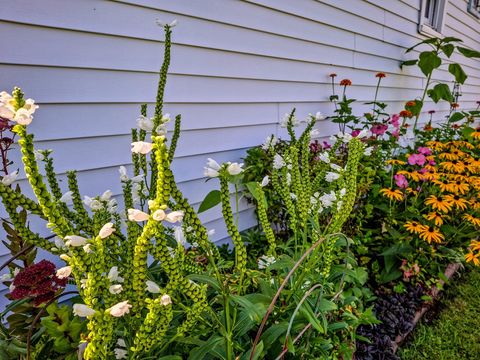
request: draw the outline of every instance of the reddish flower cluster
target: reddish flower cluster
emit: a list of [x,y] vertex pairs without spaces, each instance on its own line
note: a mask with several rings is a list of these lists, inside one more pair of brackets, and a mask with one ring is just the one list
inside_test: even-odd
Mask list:
[[344,79],[340,81],[340,86],[351,86],[352,84],[351,80],[347,79]]
[[414,101],[408,101],[405,106],[408,107],[414,107],[416,104],[416,102]]
[[336,73],[332,73],[328,75],[330,76],[329,77],[333,78],[337,76],[337,74]]
[[382,72],[380,72],[376,74],[376,77],[379,78],[385,78],[386,76],[386,74]]
[[459,107],[459,104],[454,102],[455,103],[452,103],[450,104],[452,109],[455,109]]
[[400,111],[399,115],[402,117],[407,118],[411,118],[413,115],[411,111],[407,110],[403,110],[401,111]]
[[67,283],[67,279],[59,279],[56,275],[56,269],[54,264],[46,260],[43,260],[38,263],[25,268],[16,275],[13,281],[13,290],[10,294],[12,298],[17,300],[29,297],[33,299],[35,307],[52,299],[60,289],[64,288]]

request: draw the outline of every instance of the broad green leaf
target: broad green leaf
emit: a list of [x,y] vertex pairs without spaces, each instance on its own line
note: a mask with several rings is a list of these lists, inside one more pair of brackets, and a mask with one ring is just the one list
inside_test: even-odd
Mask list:
[[225,339],[220,336],[212,336],[209,340],[203,343],[200,347],[194,348],[190,351],[190,355],[187,360],[196,360],[213,359],[211,352],[211,350],[219,346],[223,346]]
[[435,69],[441,66],[441,58],[433,51],[427,51],[420,53],[418,64],[419,67],[424,74],[425,76],[429,76],[433,71]]
[[300,313],[305,316],[305,317],[308,321],[318,332],[322,333],[322,334],[326,332],[326,329],[324,329],[319,321],[315,316],[312,310],[308,305],[307,303],[303,303],[300,309]]
[[243,296],[235,295],[230,295],[230,299],[242,307],[251,320],[257,323],[261,322],[265,314],[267,309],[267,305],[263,301],[259,301],[258,298],[252,298],[247,295]]
[[265,350],[269,349],[272,345],[278,341],[280,341],[280,343],[283,343],[282,339],[280,339],[286,332],[288,328],[288,323],[284,322],[280,322],[282,323],[274,324],[271,326],[266,330],[265,331],[262,336],[262,340],[264,343]]
[[448,69],[451,74],[454,75],[456,82],[461,83],[459,84],[464,84],[464,83],[467,78],[467,76],[463,69],[460,65],[456,63],[453,63],[449,65]]
[[449,102],[451,104],[454,100],[453,96],[447,84],[436,84],[432,89],[428,90],[428,94],[432,100],[436,103],[437,103],[442,99]]
[[322,298],[319,303],[318,309],[323,312],[326,312],[335,310],[338,308],[336,304],[333,302],[329,300]]
[[458,51],[468,58],[480,58],[480,52],[475,50],[473,50],[463,47],[457,46]]
[[443,45],[441,49],[442,49],[446,56],[450,58],[454,50],[455,46],[452,44],[445,44],[447,45]]
[[214,207],[220,203],[221,201],[221,192],[218,190],[214,190],[209,193],[206,196],[200,205],[199,210],[198,208],[198,213],[201,213]]
[[241,357],[241,360],[250,360],[250,358],[254,359],[252,360],[256,360],[260,359],[261,354],[262,354],[264,347],[263,341],[261,341],[256,345],[255,350],[252,358],[251,355],[252,349],[252,348],[246,353]]
[[461,112],[456,112],[454,113],[453,113],[451,117],[450,117],[448,121],[451,122],[456,122],[462,120],[465,116],[465,114]]
[[409,60],[401,62],[400,67],[403,68],[403,66],[412,66],[417,64],[418,60],[416,59],[412,60]]

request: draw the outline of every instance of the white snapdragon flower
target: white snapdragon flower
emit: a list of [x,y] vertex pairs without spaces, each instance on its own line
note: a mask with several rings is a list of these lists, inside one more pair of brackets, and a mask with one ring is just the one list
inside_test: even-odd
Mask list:
[[116,317],[121,317],[126,314],[128,314],[132,305],[128,304],[128,300],[116,304],[114,305],[110,308],[106,310],[111,316]]
[[123,182],[125,182],[129,180],[129,178],[127,174],[127,170],[125,166],[123,166],[123,165],[119,167],[120,180]]
[[270,179],[268,175],[267,175],[262,179],[261,186],[261,187],[265,187],[266,186],[270,183]]
[[136,121],[138,127],[143,130],[146,131],[150,132],[153,130],[154,126],[153,120],[148,118],[145,116],[141,115]]
[[207,233],[208,237],[212,237],[215,233],[215,229],[211,229],[207,231]]
[[114,349],[115,359],[118,360],[127,359],[128,352],[127,351],[127,350],[120,348],[116,348]]
[[287,173],[286,176],[286,182],[288,186],[290,186],[292,181],[291,173]]
[[276,154],[274,155],[273,164],[273,168],[278,170],[279,169],[280,169],[286,165],[286,163],[282,156],[278,154]]
[[100,200],[105,201],[109,201],[113,194],[111,190],[107,190],[100,196]]
[[80,279],[81,288],[84,289],[86,288],[88,279],[83,278],[85,279]]
[[34,152],[34,156],[36,161],[43,161],[45,158],[44,153],[42,151],[38,150],[35,149]]
[[120,284],[114,284],[109,287],[109,291],[110,293],[115,295],[121,293],[123,290],[123,286]]
[[342,167],[336,164],[332,163],[330,165],[331,169],[337,172],[341,172],[343,169]]
[[15,101],[12,96],[8,93],[4,91],[0,92],[0,117],[8,119],[13,119],[15,115]]
[[148,142],[140,141],[136,141],[138,142],[132,142],[131,145],[132,147],[131,152],[145,155],[152,151],[152,147],[153,149],[153,144]]
[[340,175],[339,173],[333,172],[327,172],[325,178],[326,181],[331,183],[332,182],[338,179],[339,179]]
[[60,201],[65,202],[63,203],[69,204],[73,199],[73,193],[72,191],[68,191],[64,193],[60,199]]
[[330,158],[328,152],[325,151],[320,154],[319,155],[319,159],[323,162],[329,164],[330,162]]
[[342,188],[339,192],[339,194],[340,198],[344,197],[346,194],[346,188]]
[[267,255],[262,255],[258,260],[258,268],[261,269],[266,269],[276,261],[275,257]]
[[3,177],[1,181],[2,183],[3,184],[7,186],[11,185],[17,178],[19,174],[19,171],[17,170],[13,172],[4,176]]
[[74,304],[73,307],[73,311],[74,315],[81,317],[86,317],[91,316],[95,314],[95,310],[91,309],[91,308],[84,304]]
[[161,20],[157,18],[156,21],[157,25],[158,25],[162,27],[169,26],[171,28],[175,27],[178,23],[178,19],[177,21],[176,19],[169,23],[162,21]]
[[319,111],[320,112],[316,112],[315,117],[316,120],[319,121],[326,119],[326,116],[324,115]]
[[168,306],[168,305],[172,304],[172,301],[170,296],[166,294],[162,296],[160,300],[160,304],[164,306]]
[[165,211],[161,209],[157,209],[152,215],[152,218],[157,221],[161,221],[165,219],[166,215]]
[[56,272],[56,277],[58,277],[60,279],[68,278],[70,275],[72,271],[72,267],[70,266],[64,266],[66,267],[59,268]]
[[235,162],[228,165],[227,170],[228,173],[233,176],[241,173],[245,170],[241,167],[243,167],[243,163],[239,163],[241,164]]
[[185,246],[186,242],[186,241],[183,230],[181,226],[175,226],[174,229],[174,236],[178,244]]
[[280,125],[282,128],[286,128],[289,126],[289,122],[293,127],[299,126],[300,122],[294,115],[290,120],[290,114],[288,113],[286,113],[280,123]]
[[124,340],[125,339],[119,338],[117,340],[117,345],[121,347],[126,348],[126,344]]
[[83,246],[87,243],[87,239],[83,237],[76,235],[67,235],[69,236],[65,236],[65,241],[66,239],[65,245],[68,246],[76,247]]
[[321,134],[320,133],[319,129],[314,129],[310,131],[310,137],[313,138],[317,137]]
[[128,219],[131,221],[138,221],[136,222],[147,221],[149,218],[149,214],[137,209],[129,209],[127,210],[128,214]]
[[91,208],[93,210],[99,210],[103,207],[100,201],[96,199],[92,198],[88,196],[84,196],[84,198],[83,203],[87,206]]
[[119,276],[118,266],[115,266],[110,269],[108,274],[107,277],[111,282],[118,282],[122,283],[124,280],[124,278]]
[[273,134],[267,137],[262,145],[262,149],[266,151],[273,147],[278,143],[278,139]]
[[337,198],[334,192],[332,191],[329,193],[327,193],[321,196],[319,199],[321,202],[323,207],[326,208],[331,207],[333,204],[337,199]]
[[184,215],[184,211],[173,211],[169,213],[168,213],[165,218],[164,220],[171,223],[175,223],[183,220]]
[[91,244],[87,244],[83,246],[83,251],[88,254],[92,253],[94,251],[91,248]]
[[337,211],[340,211],[343,205],[343,200],[342,202],[341,200],[337,202]]
[[366,147],[364,151],[364,155],[367,156],[371,156],[373,151],[373,147],[369,146],[371,147]]
[[160,288],[155,282],[148,280],[146,282],[146,291],[147,291],[154,294],[159,293],[160,293],[161,289]]
[[212,178],[220,176],[219,175],[219,171],[221,167],[214,159],[210,158],[208,158],[207,161],[207,165],[208,166],[204,167],[204,176]]
[[106,223],[101,229],[99,233],[100,238],[104,239],[105,238],[111,235],[116,230],[113,226],[115,225],[113,223],[109,222],[110,223]]

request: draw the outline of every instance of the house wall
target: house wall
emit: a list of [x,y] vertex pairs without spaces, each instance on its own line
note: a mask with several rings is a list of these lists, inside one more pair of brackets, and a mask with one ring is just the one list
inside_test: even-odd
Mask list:
[[[209,190],[219,187],[215,180],[206,183],[202,176],[205,159],[210,156],[220,161],[238,161],[247,148],[259,144],[272,132],[282,137],[283,131],[278,124],[284,114],[296,106],[300,119],[318,111],[331,115],[329,73],[333,72],[354,82],[347,94],[360,102],[355,109],[360,114],[369,109],[360,103],[373,99],[377,71],[387,72],[378,100],[388,102],[391,113],[399,111],[405,101],[420,96],[424,81],[417,69],[399,69],[399,61],[406,58],[403,51],[423,38],[417,31],[420,0],[294,0],[257,0],[245,1],[223,0],[132,0],[128,1],[70,0],[0,0],[0,33],[3,40],[0,55],[0,90],[9,90],[16,85],[41,104],[31,126],[39,148],[54,149],[58,172],[62,174],[70,168],[78,169],[81,189],[89,196],[100,194],[108,188],[120,195],[117,166],[129,164],[130,128],[135,125],[141,103],[153,104],[162,57],[163,31],[155,23],[156,18],[169,22],[176,19],[180,22],[173,32],[172,62],[166,91],[166,112],[183,115],[183,131],[173,168],[181,187],[192,203],[198,204]],[[467,12],[467,0],[449,0],[444,35],[461,37],[468,47],[480,49],[480,21]],[[461,107],[473,109],[480,98],[480,61],[471,59],[460,59],[470,77],[462,88]],[[226,240],[227,234],[218,208],[205,213],[203,218],[208,228],[216,228],[216,241]],[[252,208],[242,203],[240,225],[244,229],[255,224]],[[324,137],[336,132],[336,125],[323,121],[317,125]],[[426,104],[425,110],[435,109],[439,118],[445,115],[446,104]],[[437,77],[442,80],[451,78],[446,70],[440,70]],[[0,261],[6,259],[4,247],[0,252]]]

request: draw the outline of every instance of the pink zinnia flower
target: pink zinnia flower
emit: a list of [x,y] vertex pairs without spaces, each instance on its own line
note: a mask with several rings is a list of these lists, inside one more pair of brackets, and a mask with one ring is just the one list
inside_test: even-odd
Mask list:
[[400,124],[399,122],[400,116],[397,114],[395,114],[391,116],[390,122],[395,128],[399,128]]
[[388,127],[387,125],[379,124],[372,126],[371,131],[374,134],[378,136],[380,136],[384,134],[387,131]]
[[413,154],[408,157],[408,163],[411,165],[417,165],[422,166],[425,164],[426,160],[425,156],[422,154]]
[[419,154],[424,154],[422,155],[428,156],[432,154],[432,152],[430,148],[426,147],[419,147],[417,151],[418,151]]
[[353,130],[351,134],[353,138],[354,137],[357,137],[361,131],[361,130],[356,129],[358,130]]
[[397,174],[393,176],[396,184],[399,188],[407,188],[408,186],[408,182],[405,176],[401,174]]

